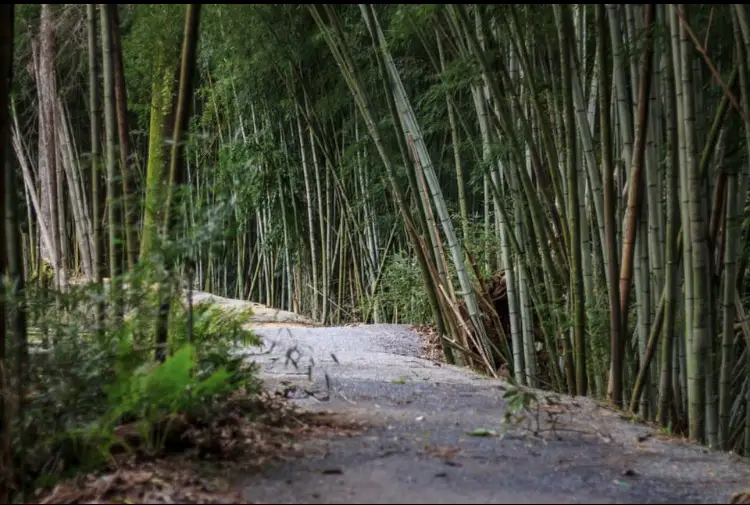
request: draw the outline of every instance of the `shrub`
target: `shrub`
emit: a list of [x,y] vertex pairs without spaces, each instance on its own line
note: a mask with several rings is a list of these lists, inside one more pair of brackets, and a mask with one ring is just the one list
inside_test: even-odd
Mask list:
[[[23,419],[15,419],[13,449],[18,468],[24,467],[25,484],[43,485],[75,471],[88,471],[104,465],[116,450],[132,450],[133,432],[137,435],[139,450],[154,454],[162,451],[171,426],[180,418],[206,418],[218,403],[239,390],[252,394],[260,390],[256,365],[248,363],[237,349],[261,344],[260,340],[250,331],[243,328],[252,312],[225,312],[220,307],[204,304],[193,309],[192,342],[187,341],[187,310],[175,295],[170,316],[170,357],[159,365],[153,361],[153,330],[155,311],[149,312],[151,303],[134,308],[121,326],[107,327],[100,336],[92,332],[91,303],[102,292],[90,286],[72,288],[64,294],[50,293],[56,303],[43,303],[40,296],[28,297],[39,302],[30,306],[32,328],[40,329],[30,337],[30,364]],[[130,290],[143,289],[142,300],[154,295],[149,283],[131,284]],[[55,310],[63,304],[65,311]]]

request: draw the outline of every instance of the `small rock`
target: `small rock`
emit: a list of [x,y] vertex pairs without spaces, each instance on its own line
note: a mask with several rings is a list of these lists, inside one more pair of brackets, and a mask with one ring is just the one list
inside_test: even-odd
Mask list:
[[327,468],[329,469],[325,469],[321,472],[325,475],[339,475],[343,474],[343,470],[339,468]]
[[447,477],[447,473],[445,472],[438,472],[433,475],[437,478],[443,478]]
[[637,473],[632,469],[627,469],[622,472],[622,474],[623,476],[628,477],[633,477],[637,476]]

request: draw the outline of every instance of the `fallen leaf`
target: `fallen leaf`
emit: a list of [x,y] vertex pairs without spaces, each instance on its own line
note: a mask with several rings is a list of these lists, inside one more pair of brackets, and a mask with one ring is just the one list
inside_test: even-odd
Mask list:
[[623,488],[627,489],[631,487],[628,483],[618,479],[615,479],[613,482],[620,487]]
[[497,432],[494,430],[482,428],[479,428],[466,433],[467,435],[477,437],[494,437],[498,436]]
[[426,445],[425,451],[428,455],[440,458],[445,460],[449,460],[453,458],[460,452],[460,448],[456,446],[448,446],[430,445]]
[[[350,436],[361,432],[364,425],[341,417],[330,412],[305,412],[269,393],[255,397],[244,396],[229,401],[213,414],[211,419],[194,422],[184,418],[184,430],[179,433],[185,442],[177,451],[152,459],[143,454],[119,455],[113,458],[114,471],[80,476],[60,483],[52,489],[37,493],[39,503],[103,503],[107,504],[162,503],[184,503],[188,504],[209,503],[247,503],[225,478],[205,474],[206,466],[201,451],[211,449],[210,456],[226,470],[231,467],[243,473],[250,468],[259,468],[271,462],[283,461],[297,455],[300,440],[324,437],[332,434]],[[342,474],[342,469],[324,469],[325,474]]]

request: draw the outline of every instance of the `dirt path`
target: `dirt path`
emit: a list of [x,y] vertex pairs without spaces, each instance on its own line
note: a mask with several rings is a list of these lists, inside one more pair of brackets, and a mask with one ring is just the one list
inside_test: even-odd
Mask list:
[[255,321],[256,331],[264,337],[267,353],[256,357],[270,386],[284,389],[306,408],[328,410],[368,423],[369,428],[359,436],[318,441],[306,445],[307,457],[279,465],[248,478],[243,493],[248,500],[269,503],[727,503],[731,494],[750,484],[750,462],[725,453],[714,452],[660,436],[657,430],[623,420],[618,413],[599,407],[593,400],[579,398],[560,398],[550,405],[538,394],[546,408],[541,417],[556,416],[555,432],[547,431],[535,435],[523,427],[507,429],[502,421],[506,406],[502,396],[509,386],[500,381],[484,379],[466,370],[419,359],[420,339],[403,325],[372,325],[336,328],[303,328],[298,320],[294,327],[280,328]]

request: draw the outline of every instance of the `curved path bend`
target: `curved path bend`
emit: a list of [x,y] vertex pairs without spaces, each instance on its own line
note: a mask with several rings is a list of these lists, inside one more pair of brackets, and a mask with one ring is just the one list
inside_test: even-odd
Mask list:
[[[731,494],[750,485],[750,461],[662,436],[656,429],[630,422],[589,399],[551,396],[547,402],[544,393],[536,393],[546,408],[539,414],[543,431],[535,436],[523,425],[510,429],[502,422],[507,403],[501,398],[509,386],[502,381],[485,379],[467,370],[419,359],[421,339],[402,325],[366,325],[330,328],[302,326],[305,321],[295,320],[289,328],[257,321],[253,329],[264,338],[265,353],[255,357],[269,386],[284,388],[299,403],[311,409],[325,409],[366,422],[369,427],[362,435],[311,442],[309,457],[277,465],[247,480],[244,493],[248,500],[269,503],[491,503],[728,503]],[[544,419],[555,418],[554,429]],[[525,422],[536,422],[527,414]]]

